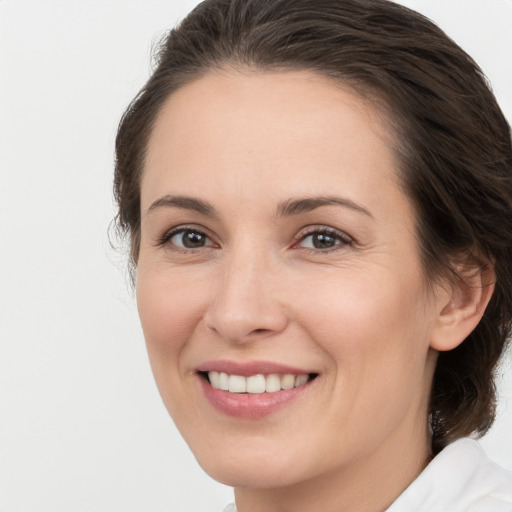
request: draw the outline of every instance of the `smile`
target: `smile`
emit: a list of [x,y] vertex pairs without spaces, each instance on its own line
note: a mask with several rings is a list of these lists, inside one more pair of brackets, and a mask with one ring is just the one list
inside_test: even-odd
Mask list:
[[268,374],[270,375],[258,374],[249,376],[231,375],[224,372],[210,371],[207,376],[211,386],[215,389],[226,391],[230,393],[247,393],[252,394],[275,393],[284,390],[288,390],[304,386],[311,378],[309,374],[302,374],[298,375],[290,374]]
[[243,363],[223,360],[205,362],[196,369],[196,373],[203,395],[216,410],[224,415],[247,420],[256,420],[275,413],[291,404],[300,397],[311,393],[319,374],[315,372],[311,373],[304,369],[269,362],[257,361]]

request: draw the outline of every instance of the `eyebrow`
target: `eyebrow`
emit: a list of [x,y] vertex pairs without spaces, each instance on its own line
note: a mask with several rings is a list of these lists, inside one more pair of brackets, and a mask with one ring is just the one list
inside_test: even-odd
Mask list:
[[157,209],[164,207],[172,207],[195,211],[203,215],[214,217],[217,217],[217,213],[214,207],[208,202],[191,197],[185,196],[176,196],[166,195],[153,202],[147,211],[148,214]]
[[317,208],[324,206],[336,205],[346,207],[366,215],[373,218],[373,215],[366,208],[347,198],[332,196],[321,197],[301,198],[288,200],[280,204],[277,210],[278,216],[291,216],[309,212]]
[[[347,198],[331,196],[319,197],[291,199],[280,203],[277,208],[277,216],[290,216],[297,215],[309,212],[321,207],[334,205],[346,207],[366,215],[373,218],[373,216],[366,208]],[[172,207],[195,211],[203,215],[214,217],[218,217],[216,210],[210,203],[199,199],[187,196],[178,196],[166,195],[153,202],[146,212],[149,213],[157,209],[164,207]]]

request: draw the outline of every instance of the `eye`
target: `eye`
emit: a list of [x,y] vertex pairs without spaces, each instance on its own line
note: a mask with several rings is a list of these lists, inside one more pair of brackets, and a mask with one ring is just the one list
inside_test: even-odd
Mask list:
[[189,249],[196,249],[213,246],[215,245],[209,237],[204,233],[196,229],[190,228],[179,228],[166,233],[160,241],[160,245],[168,243],[172,244],[175,248],[184,250]]
[[302,235],[297,245],[299,247],[314,250],[327,251],[338,248],[336,247],[350,245],[352,242],[351,238],[347,235],[336,230],[325,228],[320,229],[316,229]]

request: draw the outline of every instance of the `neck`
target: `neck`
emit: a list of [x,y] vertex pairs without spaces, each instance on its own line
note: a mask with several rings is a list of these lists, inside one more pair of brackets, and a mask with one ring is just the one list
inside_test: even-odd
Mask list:
[[386,510],[423,470],[431,459],[431,443],[425,420],[421,428],[415,430],[415,434],[407,436],[401,431],[394,431],[377,450],[367,454],[327,474],[318,476],[308,481],[282,488],[235,488],[235,496],[238,512],[257,512],[263,510],[267,512],[316,512],[320,509],[324,512],[347,512],[357,510],[361,512],[376,512]]

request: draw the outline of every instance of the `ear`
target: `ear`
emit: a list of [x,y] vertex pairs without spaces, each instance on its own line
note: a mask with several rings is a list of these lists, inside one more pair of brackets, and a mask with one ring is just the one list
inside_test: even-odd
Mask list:
[[490,300],[494,290],[495,275],[491,263],[481,265],[472,265],[469,269],[467,264],[456,267],[457,275],[448,283],[441,284],[436,291],[436,315],[435,324],[431,333],[430,347],[439,351],[447,351],[455,348],[462,343],[467,336],[473,331],[481,319]]

